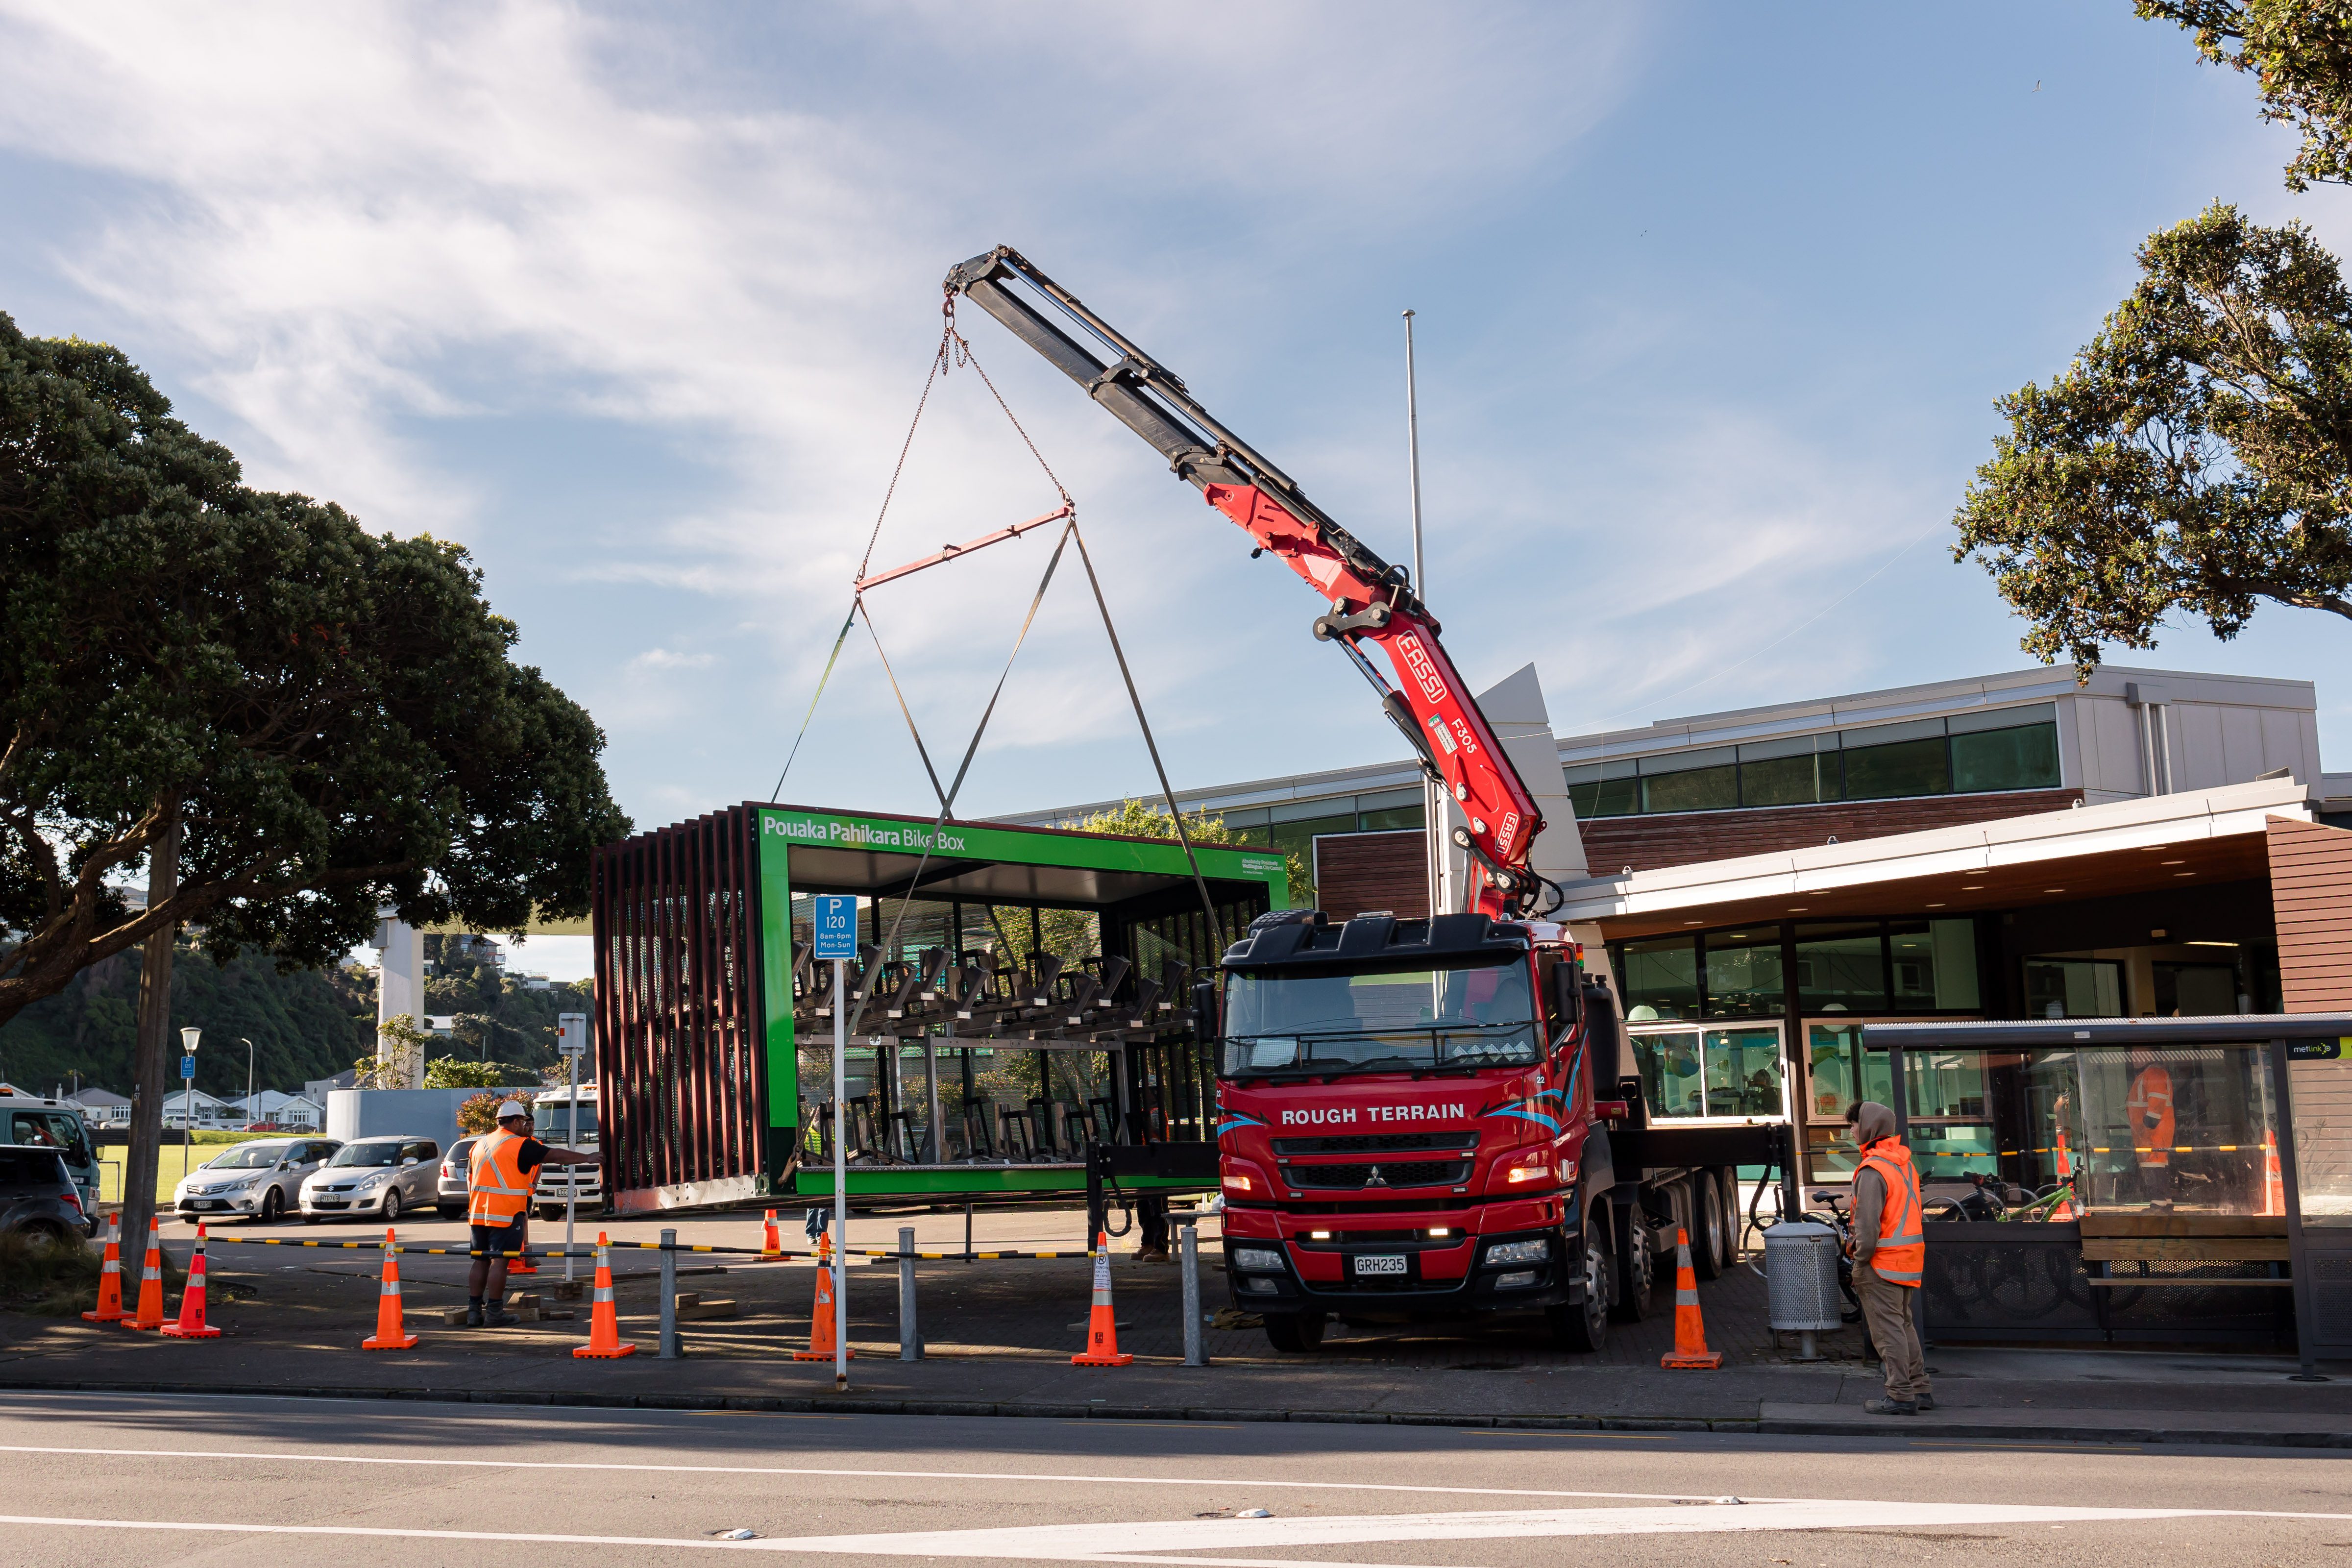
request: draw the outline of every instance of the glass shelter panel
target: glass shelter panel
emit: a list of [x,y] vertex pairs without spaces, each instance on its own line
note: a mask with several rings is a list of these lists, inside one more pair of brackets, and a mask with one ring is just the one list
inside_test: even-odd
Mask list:
[[2345,1041],[2295,1041],[2290,1047],[2289,1073],[2302,1219],[2305,1226],[2352,1228],[2352,1059],[2347,1059]]

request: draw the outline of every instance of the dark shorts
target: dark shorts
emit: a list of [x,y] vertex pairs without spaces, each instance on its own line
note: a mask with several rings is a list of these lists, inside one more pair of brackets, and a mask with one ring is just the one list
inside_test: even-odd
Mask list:
[[478,1224],[471,1226],[471,1247],[476,1257],[497,1257],[520,1251],[522,1228],[517,1225],[486,1226]]

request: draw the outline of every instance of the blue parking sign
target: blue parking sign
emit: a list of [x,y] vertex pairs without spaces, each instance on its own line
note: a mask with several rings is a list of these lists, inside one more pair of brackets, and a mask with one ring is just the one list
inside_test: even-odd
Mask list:
[[819,961],[853,960],[856,957],[856,899],[850,895],[814,895],[813,899],[814,928],[814,958]]
[[181,1075],[184,1079],[192,1079],[194,1075],[195,1061],[194,1056],[183,1056],[181,1062]]

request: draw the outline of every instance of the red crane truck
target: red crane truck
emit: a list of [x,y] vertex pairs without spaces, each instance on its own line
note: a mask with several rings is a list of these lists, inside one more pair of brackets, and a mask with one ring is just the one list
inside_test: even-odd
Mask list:
[[1225,952],[1198,1016],[1218,1035],[1218,1155],[1227,1273],[1235,1307],[1260,1314],[1277,1350],[1313,1351],[1331,1317],[1378,1323],[1488,1312],[1540,1313],[1562,1345],[1599,1349],[1612,1320],[1636,1321],[1647,1310],[1660,1253],[1686,1227],[1697,1273],[1712,1279],[1733,1258],[1736,1164],[1775,1162],[1786,1128],[1651,1129],[1605,973],[1549,914],[1559,891],[1532,868],[1528,851],[1546,822],[1440,642],[1439,627],[1402,566],[1390,565],[1306,498],[1297,484],[1208,413],[1181,381],[1008,247],[951,268],[945,289],[984,309],[1159,450],[1175,474],[1308,583],[1327,605],[1312,630],[1347,653],[1464,819],[1453,837],[1475,866],[1466,911],[1418,919],[1289,910],[1263,915]]

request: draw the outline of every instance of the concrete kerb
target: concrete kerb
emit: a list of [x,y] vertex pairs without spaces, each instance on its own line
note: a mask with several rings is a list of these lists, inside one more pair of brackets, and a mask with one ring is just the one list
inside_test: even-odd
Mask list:
[[1305,1410],[1244,1407],[910,1398],[599,1393],[591,1391],[368,1386],[290,1387],[268,1384],[12,1379],[4,1387],[17,1391],[467,1404],[516,1406],[1035,1419],[1421,1426],[1545,1431],[1586,1431],[1870,1437],[1887,1435],[1976,1440],[2352,1450],[2352,1430],[2138,1423],[2093,1424],[2052,1414],[2025,1429],[2014,1422],[1969,1421],[1958,1411],[1930,1418],[1864,1418],[1853,1414],[1815,1417],[1783,1411],[1756,1417],[1489,1415],[1440,1412]]

